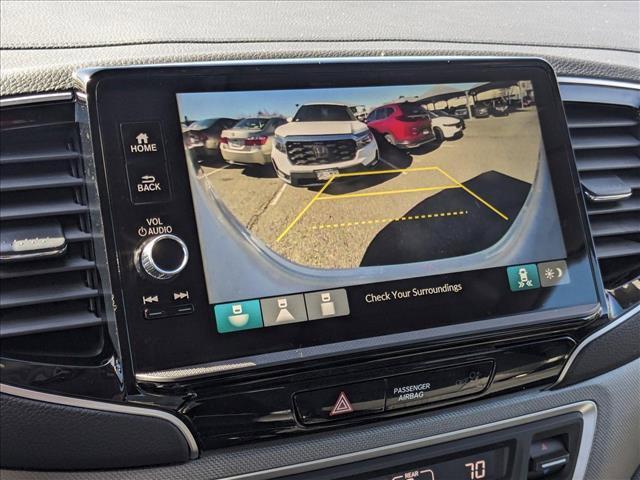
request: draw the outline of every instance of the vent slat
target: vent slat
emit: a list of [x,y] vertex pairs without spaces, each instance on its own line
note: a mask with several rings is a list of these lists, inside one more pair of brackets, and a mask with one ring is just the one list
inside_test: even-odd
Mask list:
[[64,234],[67,241],[71,243],[75,242],[79,242],[88,241],[92,239],[91,233],[85,232],[74,226],[64,227]]
[[609,152],[605,151],[603,152],[575,151],[577,167],[580,172],[597,171],[640,168],[640,158],[637,153],[627,152],[629,153],[613,151]]
[[567,123],[571,129],[592,128],[615,128],[632,127],[638,124],[638,117],[633,114],[629,109],[600,104],[581,104],[571,103],[566,106]]
[[604,132],[600,130],[596,131],[586,130],[573,130],[571,133],[571,139],[574,150],[599,149],[634,148],[640,146],[640,140],[629,133],[609,131]]
[[0,294],[0,308],[11,308],[39,304],[61,302],[75,300],[92,298],[98,296],[98,291],[88,287],[81,281],[80,276],[74,281],[69,280],[58,283],[48,283],[35,280],[26,284],[13,285],[10,283],[4,286]]
[[616,202],[599,204],[595,203],[589,203],[587,207],[589,215],[602,215],[637,211],[640,212],[640,197],[632,197],[627,199],[618,201]]
[[50,188],[71,187],[79,186],[83,184],[84,180],[65,173],[55,173],[41,174],[35,172],[21,176],[5,177],[0,178],[0,192],[16,191],[25,190]]
[[0,266],[0,279],[18,278],[23,277],[44,275],[48,274],[70,272],[75,271],[90,270],[95,268],[95,262],[83,258],[79,256],[73,257],[65,257],[38,262],[38,266],[34,266],[32,262],[23,262],[4,265]]
[[17,310],[4,316],[0,328],[0,338],[4,338],[49,332],[82,328],[100,325],[102,321],[100,317],[87,310],[72,309],[65,306],[65,309],[55,309],[52,311],[34,313],[30,311]]
[[640,211],[637,215],[633,214],[624,216],[625,217],[618,216],[610,218],[609,216],[596,216],[591,219],[591,229],[594,237],[601,237],[619,235],[627,235],[636,233],[640,233]]
[[23,163],[40,162],[67,160],[72,160],[80,158],[79,153],[62,148],[55,149],[54,148],[43,151],[38,151],[23,153],[8,153],[0,155],[0,165],[17,164]]
[[624,181],[628,186],[634,190],[640,190],[640,168],[635,172],[626,172],[618,174],[622,181]]
[[87,213],[88,209],[86,206],[76,203],[72,199],[66,200],[59,199],[51,202],[34,202],[15,205],[4,205],[0,206],[0,221],[22,219],[67,215]]
[[596,254],[600,260],[631,256],[640,254],[640,242],[618,238],[605,238],[603,239],[596,239],[595,246],[596,244]]

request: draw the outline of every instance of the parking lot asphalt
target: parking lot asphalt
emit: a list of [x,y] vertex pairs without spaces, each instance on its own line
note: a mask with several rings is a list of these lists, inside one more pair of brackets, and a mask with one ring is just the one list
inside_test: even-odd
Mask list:
[[[292,187],[276,177],[271,165],[244,167],[228,165],[221,161],[215,161],[203,167],[202,173],[226,206],[251,233],[275,252],[296,263],[319,268],[354,268],[363,264],[375,265],[440,258],[482,249],[499,240],[515,217],[535,177],[541,140],[537,115],[534,109],[527,109],[506,116],[466,120],[467,127],[461,138],[404,151],[379,141],[380,161],[375,167],[346,175],[339,175],[322,187]],[[469,181],[488,172],[499,172],[499,177],[475,184],[482,187],[482,195],[474,191]],[[408,241],[402,232],[411,232],[411,238],[424,239],[425,249]],[[458,242],[446,241],[445,231],[458,232]],[[425,251],[428,243],[429,252],[438,252],[437,257],[408,251]],[[481,235],[488,241],[474,241]],[[439,196],[432,202],[424,202],[434,196]],[[461,243],[471,246],[462,249]]]

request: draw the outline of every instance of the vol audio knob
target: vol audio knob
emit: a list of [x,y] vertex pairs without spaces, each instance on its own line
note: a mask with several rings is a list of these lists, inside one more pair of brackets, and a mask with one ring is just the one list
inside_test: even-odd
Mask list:
[[186,267],[189,256],[188,248],[182,239],[174,235],[168,234],[164,234],[148,238],[142,245],[139,251],[139,266],[144,273],[155,279],[162,280],[167,280],[178,274]]

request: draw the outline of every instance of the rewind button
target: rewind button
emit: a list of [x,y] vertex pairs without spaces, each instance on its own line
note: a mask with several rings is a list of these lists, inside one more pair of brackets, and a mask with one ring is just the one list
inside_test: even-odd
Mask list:
[[144,306],[145,305],[159,302],[159,296],[157,295],[151,295],[147,296],[143,296],[142,298]]

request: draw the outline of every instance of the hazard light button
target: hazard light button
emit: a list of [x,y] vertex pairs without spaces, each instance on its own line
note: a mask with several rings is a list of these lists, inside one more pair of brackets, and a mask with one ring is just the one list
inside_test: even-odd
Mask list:
[[319,390],[300,392],[293,397],[298,417],[301,423],[308,425],[349,418],[383,411],[385,400],[385,383],[384,379],[336,386]]

